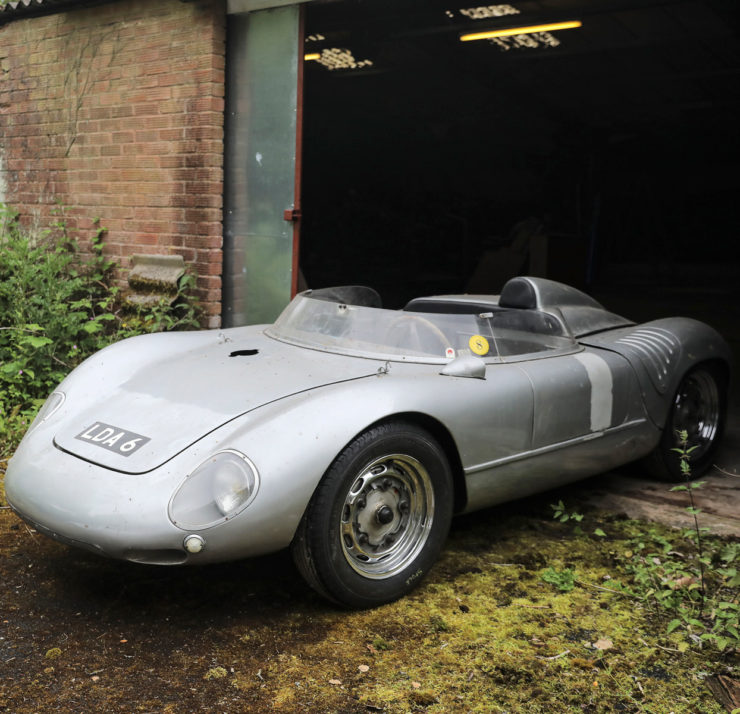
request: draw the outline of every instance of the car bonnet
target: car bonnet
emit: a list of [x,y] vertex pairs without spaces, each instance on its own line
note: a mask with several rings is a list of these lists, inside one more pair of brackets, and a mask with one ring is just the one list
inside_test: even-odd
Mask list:
[[66,414],[54,436],[56,447],[88,461],[123,473],[140,474],[155,469],[207,434],[234,419],[261,406],[289,396],[331,384],[377,374],[378,361],[332,354],[285,344],[261,335],[250,336],[249,344],[241,345],[233,342],[203,346],[150,363],[136,370],[109,393],[100,393],[98,399],[75,411],[74,393],[68,395]]

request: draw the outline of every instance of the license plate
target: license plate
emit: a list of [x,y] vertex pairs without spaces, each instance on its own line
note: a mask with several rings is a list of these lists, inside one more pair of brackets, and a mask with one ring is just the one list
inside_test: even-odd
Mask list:
[[97,421],[74,438],[127,457],[134,453],[152,439],[131,431]]

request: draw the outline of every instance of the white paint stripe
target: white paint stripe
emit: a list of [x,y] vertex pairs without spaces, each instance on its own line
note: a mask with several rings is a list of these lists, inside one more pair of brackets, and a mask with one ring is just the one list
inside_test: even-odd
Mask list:
[[610,427],[612,418],[613,392],[613,380],[611,371],[607,362],[597,354],[583,352],[574,356],[586,370],[591,386],[591,397],[590,428],[592,432],[601,431]]

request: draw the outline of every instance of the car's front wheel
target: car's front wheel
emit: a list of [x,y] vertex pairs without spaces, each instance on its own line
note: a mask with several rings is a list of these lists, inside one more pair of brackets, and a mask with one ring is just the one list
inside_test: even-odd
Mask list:
[[443,449],[426,430],[407,422],[388,422],[373,427],[356,438],[339,454],[316,489],[293,541],[292,550],[297,567],[310,585],[321,594],[344,606],[361,608],[374,606],[397,599],[415,587],[435,562],[448,533],[453,507],[453,493],[451,471]]

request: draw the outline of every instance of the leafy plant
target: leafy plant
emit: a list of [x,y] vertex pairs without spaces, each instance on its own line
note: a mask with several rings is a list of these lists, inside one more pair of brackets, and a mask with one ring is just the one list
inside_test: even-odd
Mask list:
[[[684,510],[693,518],[694,528],[685,528],[675,536],[665,534],[658,526],[646,527],[628,541],[627,547],[616,558],[626,578],[613,577],[609,579],[608,589],[641,601],[656,618],[665,620],[667,634],[684,632],[686,639],[677,645],[682,652],[692,644],[711,644],[722,652],[740,648],[740,543],[723,541],[709,536],[708,529],[699,525],[700,509],[695,505],[694,492],[701,489],[704,481],[691,481],[690,456],[694,448],[688,446],[688,433],[681,431],[677,433],[679,445],[675,450],[686,483],[673,487],[672,491],[687,492],[689,504]],[[559,571],[549,568],[540,577],[564,592],[571,590],[575,582],[574,574],[568,569]],[[581,533],[582,515],[568,510],[562,500],[550,506],[556,519],[563,523],[575,521],[574,533]],[[603,538],[607,534],[600,528],[595,528],[594,534]]]
[[558,520],[563,523],[572,520],[580,523],[583,518],[583,514],[575,513],[576,512],[571,513],[567,512],[566,508],[562,500],[559,500],[557,504],[550,504],[550,508],[554,511],[553,518]]
[[575,586],[575,574],[574,570],[567,568],[559,571],[549,566],[541,575],[542,580],[557,587],[562,592],[568,592],[573,590]]
[[689,498],[690,505],[685,509],[693,518],[695,526],[693,532],[686,535],[695,536],[695,543],[699,555],[698,562],[702,599],[705,591],[704,578],[704,558],[701,539],[702,530],[698,523],[698,515],[701,511],[696,508],[693,495],[694,490],[700,488],[704,482],[690,483],[691,470],[689,462],[691,454],[697,447],[688,447],[688,434],[686,430],[677,431],[680,446],[672,450],[679,454],[681,472],[686,480],[686,485],[675,486],[671,491],[687,491]]
[[702,511],[696,507],[693,493],[702,487],[703,482],[691,482],[689,459],[693,447],[688,447],[688,436],[684,430],[678,433],[679,447],[675,449],[679,456],[686,483],[670,490],[687,492],[690,504],[685,509],[693,518],[695,527],[682,530],[683,547],[678,548],[654,529],[633,540],[631,549],[625,552],[624,569],[631,578],[630,585],[619,588],[650,605],[656,614],[671,616],[666,628],[668,633],[683,630],[690,641],[711,643],[721,651],[740,647],[740,576],[737,565],[740,561],[740,543],[727,543],[706,537],[708,529],[699,526],[698,516]]
[[191,294],[195,287],[195,277],[187,273],[178,280],[177,294],[173,298],[161,297],[157,302],[142,308],[126,305],[122,315],[119,329],[121,336],[131,336],[154,332],[196,329],[200,326],[199,317],[200,310],[198,301]]
[[[563,523],[570,521],[574,521],[576,524],[573,529],[574,534],[579,535],[583,533],[583,531],[580,525],[585,515],[575,512],[568,512],[561,498],[557,504],[550,504],[550,507],[553,511],[553,518]],[[600,537],[606,537],[606,533],[602,529],[597,527],[593,532],[596,535]]]

